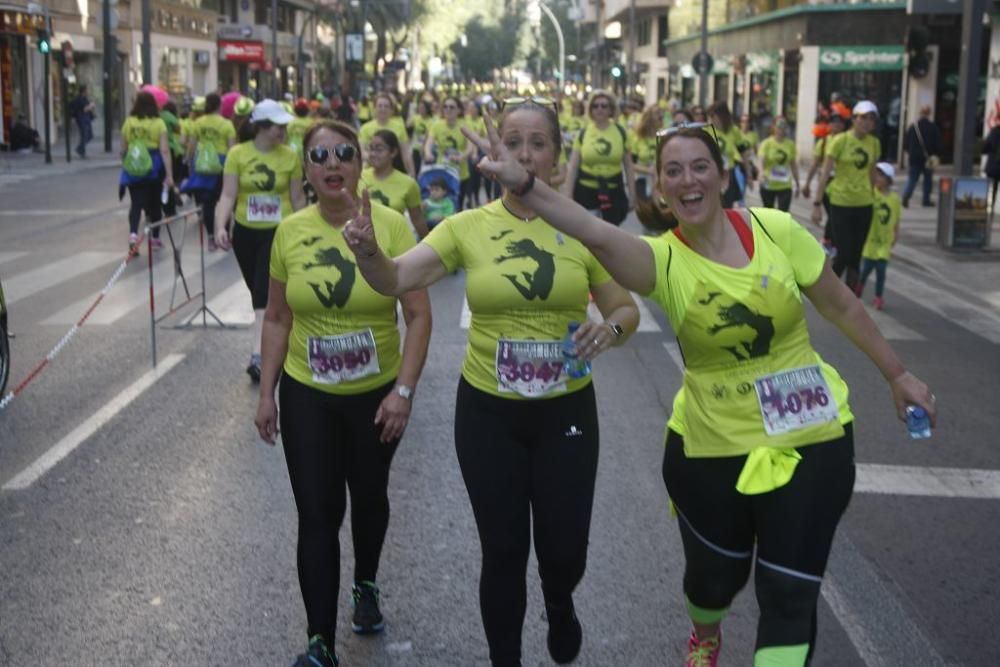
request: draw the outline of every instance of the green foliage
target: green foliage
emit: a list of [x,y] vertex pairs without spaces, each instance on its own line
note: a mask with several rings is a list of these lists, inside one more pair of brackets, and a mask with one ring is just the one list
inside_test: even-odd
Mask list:
[[492,80],[493,70],[510,66],[513,61],[518,44],[520,28],[523,22],[520,12],[508,12],[503,15],[496,24],[490,25],[478,16],[471,19],[465,26],[466,45],[462,46],[460,41],[455,41],[451,46],[467,79],[474,78],[480,81]]

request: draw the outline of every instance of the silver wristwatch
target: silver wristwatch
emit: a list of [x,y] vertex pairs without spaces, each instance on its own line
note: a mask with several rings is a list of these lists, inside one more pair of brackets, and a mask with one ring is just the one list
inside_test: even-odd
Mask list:
[[394,389],[395,393],[401,397],[407,400],[411,400],[414,392],[412,388],[406,385],[402,384],[397,384]]

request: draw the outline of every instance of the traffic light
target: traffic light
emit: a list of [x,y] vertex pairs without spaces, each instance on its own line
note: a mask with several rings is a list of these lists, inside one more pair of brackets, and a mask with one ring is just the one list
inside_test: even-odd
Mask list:
[[623,71],[622,67],[618,65],[614,65],[611,69],[611,76],[617,79],[622,77]]
[[37,29],[38,48],[39,52],[48,55],[51,51],[51,37],[48,30],[43,28],[44,29]]

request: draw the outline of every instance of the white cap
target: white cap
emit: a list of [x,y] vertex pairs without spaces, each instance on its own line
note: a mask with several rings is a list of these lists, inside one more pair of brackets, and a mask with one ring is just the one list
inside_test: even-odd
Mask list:
[[286,125],[293,120],[293,116],[286,111],[279,103],[271,99],[265,99],[256,105],[250,117],[252,122],[269,121],[278,125]]
[[891,163],[885,162],[879,162],[876,164],[876,168],[880,171],[891,181],[893,181],[895,176],[895,169]]
[[852,115],[857,116],[872,113],[879,115],[878,108],[874,103],[868,100],[861,100],[853,108]]

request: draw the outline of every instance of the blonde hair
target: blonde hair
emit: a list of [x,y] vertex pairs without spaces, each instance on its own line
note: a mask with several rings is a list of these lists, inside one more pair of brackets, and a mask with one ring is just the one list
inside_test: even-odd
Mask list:
[[586,109],[587,115],[590,116],[592,111],[592,105],[598,98],[603,97],[609,102],[612,119],[616,117],[618,109],[617,99],[613,93],[605,89],[595,89],[588,98]]

